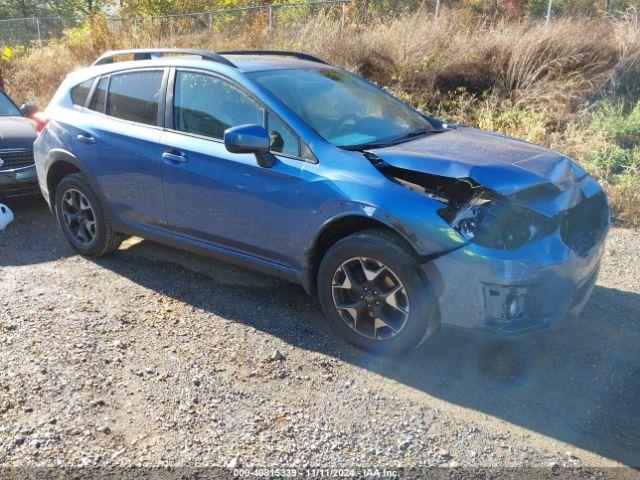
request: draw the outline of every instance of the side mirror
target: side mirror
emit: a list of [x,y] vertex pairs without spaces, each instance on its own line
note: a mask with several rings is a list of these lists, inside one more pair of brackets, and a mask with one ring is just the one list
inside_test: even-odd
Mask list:
[[32,104],[23,104],[20,108],[21,111],[24,116],[28,118],[32,118],[36,114],[38,110],[36,106]]
[[270,137],[266,129],[258,125],[241,125],[227,129],[224,133],[224,143],[227,150],[232,153],[251,153],[255,154],[259,165],[267,168],[272,167],[275,161],[275,157],[269,153],[270,149]]

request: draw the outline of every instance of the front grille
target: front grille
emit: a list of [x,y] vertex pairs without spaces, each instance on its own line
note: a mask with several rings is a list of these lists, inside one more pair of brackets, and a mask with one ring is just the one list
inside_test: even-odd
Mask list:
[[573,250],[582,256],[586,256],[590,249],[600,241],[606,230],[609,219],[609,214],[607,202],[603,193],[599,193],[568,210],[563,214],[560,231],[563,242]]
[[0,171],[21,168],[33,165],[34,161],[33,151],[25,149],[17,150],[0,150]]

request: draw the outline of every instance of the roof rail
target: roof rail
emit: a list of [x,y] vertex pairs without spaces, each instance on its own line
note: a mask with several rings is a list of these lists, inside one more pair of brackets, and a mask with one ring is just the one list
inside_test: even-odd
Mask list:
[[328,63],[319,58],[314,56],[302,53],[291,51],[263,50],[241,50],[239,51],[231,51],[217,52],[221,55],[263,55],[286,56],[298,58],[298,59],[310,61],[326,65]]
[[205,60],[209,60],[229,66],[236,67],[233,63],[219,54],[211,51],[191,49],[135,49],[111,51],[104,54],[94,61],[92,66],[103,65],[113,63],[115,57],[125,55],[133,55],[133,60],[148,60],[161,57],[165,54],[176,56],[181,55],[189,55],[198,56]]

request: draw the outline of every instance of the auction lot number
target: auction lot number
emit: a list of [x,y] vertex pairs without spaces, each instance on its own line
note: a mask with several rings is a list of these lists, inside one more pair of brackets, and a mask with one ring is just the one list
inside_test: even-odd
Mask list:
[[255,477],[278,478],[379,478],[398,478],[398,472],[392,470],[373,468],[311,468],[307,469],[285,468],[265,468],[243,469],[233,469],[233,477]]

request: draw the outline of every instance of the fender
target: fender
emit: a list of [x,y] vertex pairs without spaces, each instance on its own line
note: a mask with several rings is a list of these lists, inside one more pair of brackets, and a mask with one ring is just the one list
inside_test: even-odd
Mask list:
[[93,190],[98,196],[102,205],[103,210],[108,219],[113,223],[114,219],[108,208],[108,203],[102,192],[94,175],[70,152],[64,149],[58,148],[54,148],[48,153],[45,165],[47,191],[46,195],[48,198],[50,207],[53,211],[54,195],[55,192],[48,192],[48,177],[51,169],[57,162],[65,162],[71,164],[82,173],[89,182]]
[[305,250],[305,259],[302,280],[303,286],[308,293],[312,292],[315,282],[313,264],[313,253],[321,236],[333,225],[345,218],[352,217],[372,220],[386,227],[397,234],[412,248],[425,264],[436,258],[462,246],[459,245],[449,248],[443,248],[440,242],[430,242],[419,237],[404,225],[400,220],[381,209],[375,206],[363,203],[342,200],[323,205],[316,210],[315,215],[323,218],[318,227],[314,229],[316,233]]

